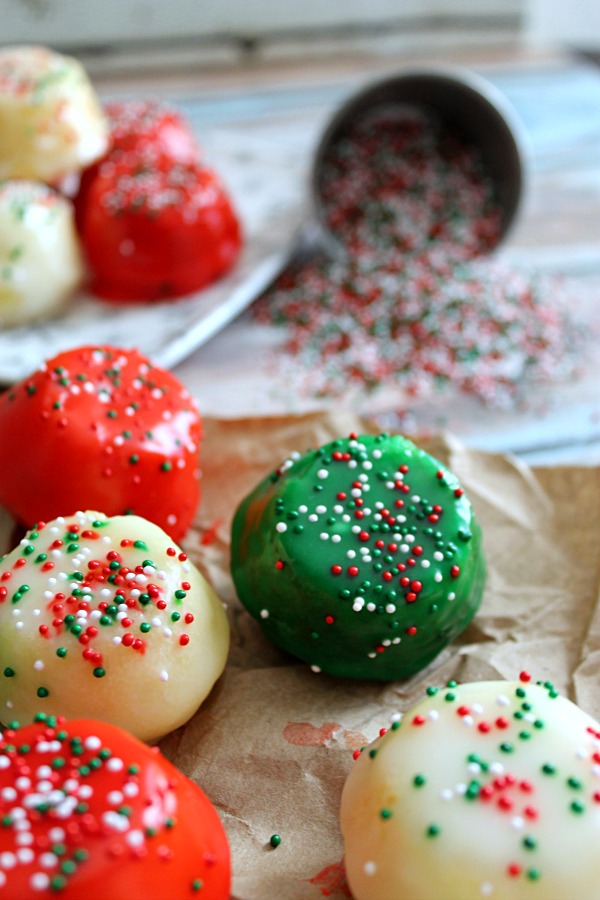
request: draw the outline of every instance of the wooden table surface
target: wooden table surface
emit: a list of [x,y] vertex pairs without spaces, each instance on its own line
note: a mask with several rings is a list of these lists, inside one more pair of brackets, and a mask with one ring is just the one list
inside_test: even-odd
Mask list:
[[[295,62],[224,70],[95,77],[100,92],[105,96],[158,95],[180,107],[191,120],[208,158],[218,169],[229,152],[225,176],[232,188],[243,184],[245,143],[265,155],[266,170],[289,168],[288,227],[281,230],[280,245],[284,251],[291,243],[293,231],[302,219],[311,154],[323,126],[341,101],[359,86],[410,64],[445,63],[464,65],[485,75],[505,93],[522,119],[529,138],[528,187],[520,218],[501,251],[512,263],[564,275],[574,289],[573,315],[588,335],[577,378],[529,393],[519,409],[489,409],[467,398],[428,402],[414,409],[413,424],[415,431],[449,429],[471,445],[488,450],[514,452],[535,464],[600,463],[600,145],[600,70],[586,60],[508,51],[504,48],[466,55],[447,54],[447,58],[411,60],[370,57],[305,65]],[[273,355],[282,352],[283,337],[257,324],[247,311],[174,367],[176,372],[197,397],[205,415],[228,417],[293,413],[316,407],[316,402],[273,383]],[[362,412],[374,412],[393,423],[398,400],[393,389],[379,397],[352,401]],[[267,192],[273,188],[268,177],[251,190]]]

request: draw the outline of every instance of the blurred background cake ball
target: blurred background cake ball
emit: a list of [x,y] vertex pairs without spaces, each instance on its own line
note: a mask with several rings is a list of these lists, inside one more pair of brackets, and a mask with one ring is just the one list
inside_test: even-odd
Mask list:
[[[58,310],[81,282],[83,268],[71,203],[43,183],[17,180],[0,184],[0,327],[20,325],[51,315]],[[0,137],[0,155],[2,151],[3,137]]]
[[74,172],[78,172],[105,153],[107,143],[107,127],[101,107],[84,69],[76,59],[59,54],[41,46],[7,47],[0,51],[0,178],[29,178],[53,183]]

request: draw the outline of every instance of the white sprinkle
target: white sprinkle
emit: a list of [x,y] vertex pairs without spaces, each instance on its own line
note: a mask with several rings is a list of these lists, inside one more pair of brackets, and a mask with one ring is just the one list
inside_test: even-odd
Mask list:
[[432,721],[437,721],[439,718],[439,711],[435,709],[431,709],[428,714],[428,718]]
[[333,534],[331,537],[331,539],[333,543],[337,543],[341,542],[341,535],[337,534]]
[[346,554],[347,558],[352,559],[354,559],[356,556],[356,551],[352,550],[348,550]]
[[376,873],[377,869],[377,864],[373,861],[368,861],[364,863],[363,870],[365,875],[372,876]]
[[386,612],[391,614],[396,612],[396,606],[393,604],[387,604],[385,608]]
[[261,618],[265,619],[269,617],[269,610],[267,609],[262,609],[260,612],[260,614]]
[[143,845],[145,839],[144,834],[141,830],[137,829],[133,829],[127,834],[126,838],[126,842],[131,846],[135,847],[139,847]]
[[[31,877],[29,882],[31,890],[38,891],[43,891],[47,889],[49,885],[50,881],[49,876],[42,872],[35,872]],[[0,882],[1,885],[4,882]]]
[[368,602],[366,606],[367,611],[372,612],[374,612],[377,608],[375,603],[371,602]]
[[33,665],[33,668],[37,671],[42,671],[44,668],[44,664],[43,660],[36,660]]
[[106,768],[110,771],[114,772],[121,771],[124,765],[123,760],[118,757],[110,757],[106,763]]
[[299,513],[304,514],[308,511],[308,507],[305,505],[303,504],[298,507],[298,511]]
[[287,524],[283,522],[278,522],[276,525],[276,531],[280,533],[283,533],[287,531]]
[[426,569],[430,567],[430,561],[426,559],[425,559],[421,561],[421,566]]
[[450,801],[453,797],[454,793],[450,788],[446,788],[442,790],[440,795],[442,800],[446,801]]
[[328,478],[329,474],[328,470],[326,469],[321,469],[317,471],[317,476],[320,480],[324,480]]
[[510,701],[509,700],[507,696],[503,694],[496,696],[496,704],[499,706],[503,707],[507,707],[508,706]]
[[382,451],[378,449],[376,449],[372,451],[372,455],[374,459],[380,459],[382,455]]
[[329,534],[325,532],[321,532],[323,533],[320,533],[320,539],[324,541],[328,540],[329,538]]
[[315,510],[317,514],[325,514],[327,511],[327,507],[321,504],[316,507]]
[[518,830],[522,830],[525,825],[525,821],[523,817],[519,816],[516,816],[511,819],[511,825],[513,829]]
[[491,895],[493,891],[493,887],[492,883],[488,882],[483,882],[480,887],[480,892],[482,896],[487,896]]
[[319,666],[315,665],[311,665],[310,667],[312,672],[316,673],[320,673],[321,672],[321,668]]
[[434,560],[439,561],[443,561],[444,557],[443,553],[439,551],[435,551],[433,555]]
[[448,595],[448,601],[452,601],[456,598],[456,594],[454,592],[450,592]]
[[437,583],[441,582],[443,579],[443,577],[441,573],[440,572],[436,572],[434,575],[434,581]]
[[317,515],[313,513],[308,516],[308,520],[311,522],[317,522],[318,520],[318,515]]

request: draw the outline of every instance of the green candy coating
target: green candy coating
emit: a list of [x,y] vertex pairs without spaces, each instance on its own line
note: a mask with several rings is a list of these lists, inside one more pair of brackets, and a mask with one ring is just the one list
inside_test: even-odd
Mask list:
[[294,454],[257,486],[242,502],[235,513],[232,531],[231,568],[239,599],[273,643],[324,673],[340,677],[383,680],[405,679],[423,668],[470,623],[482,600],[486,571],[480,527],[456,477],[439,462],[404,437],[381,434],[339,439],[305,455]]

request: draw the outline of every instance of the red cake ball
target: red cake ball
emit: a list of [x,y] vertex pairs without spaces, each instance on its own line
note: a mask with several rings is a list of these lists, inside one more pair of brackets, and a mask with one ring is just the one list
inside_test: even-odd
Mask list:
[[240,224],[228,194],[215,172],[196,163],[174,162],[166,157],[148,160],[146,153],[114,153],[84,178],[77,202],[77,221],[90,273],[90,289],[104,299],[138,301],[156,300],[189,294],[210,284],[229,270],[237,259],[242,243]]
[[161,155],[175,162],[189,164],[199,161],[200,149],[190,125],[184,117],[175,109],[154,99],[134,99],[105,104],[104,110],[109,126],[109,154],[117,151],[138,153],[149,150],[157,156]]
[[44,364],[39,370],[0,396],[0,503],[18,520],[26,525],[87,509],[100,509],[108,515],[134,513],[159,525],[176,542],[182,538],[192,521],[200,496],[198,452],[201,434],[201,419],[193,398],[173,374],[155,366],[137,350],[89,346],[63,352]]
[[0,740],[0,894],[8,900],[59,895],[67,900],[130,900],[136,896],[149,900],[200,897],[204,900],[226,900],[230,896],[231,871],[228,841],[217,812],[205,794],[160,754],[119,728],[92,720],[67,720],[39,715],[31,726],[6,728]]

